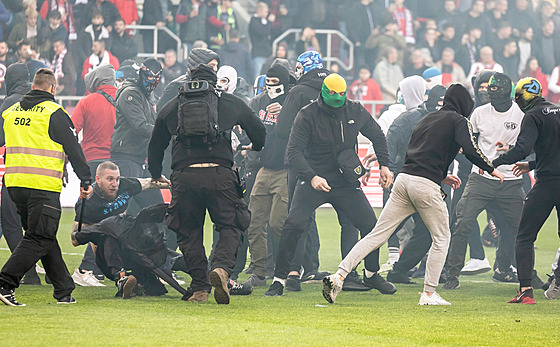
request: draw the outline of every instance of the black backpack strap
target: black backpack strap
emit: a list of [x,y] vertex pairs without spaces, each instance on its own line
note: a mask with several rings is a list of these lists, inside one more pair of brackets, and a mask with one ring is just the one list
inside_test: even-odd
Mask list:
[[116,103],[114,98],[110,95],[104,91],[102,90],[97,90],[96,93],[98,93],[104,96],[107,101],[114,107],[116,108]]

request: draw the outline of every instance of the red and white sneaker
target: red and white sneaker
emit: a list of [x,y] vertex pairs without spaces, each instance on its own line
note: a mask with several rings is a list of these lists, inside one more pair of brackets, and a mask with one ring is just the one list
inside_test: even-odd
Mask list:
[[509,301],[508,302],[508,303],[527,304],[536,304],[536,303],[533,296],[533,291],[532,289],[528,289],[524,291],[523,292],[519,291],[517,296],[513,299]]

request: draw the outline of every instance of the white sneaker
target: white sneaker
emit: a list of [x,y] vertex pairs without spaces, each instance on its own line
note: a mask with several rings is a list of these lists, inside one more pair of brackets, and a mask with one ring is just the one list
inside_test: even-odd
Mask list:
[[336,274],[328,276],[323,279],[323,288],[322,293],[325,299],[330,303],[334,303],[337,295],[342,289],[343,284],[343,280],[340,275]]
[[461,275],[474,275],[484,273],[490,271],[492,268],[487,258],[484,258],[483,260],[471,258],[465,265],[462,269],[461,271]]
[[78,269],[75,269],[74,274],[73,272],[72,278],[76,284],[86,287],[104,287],[105,285],[99,282],[97,278],[93,275],[93,271],[87,271],[83,273]]
[[37,264],[36,263],[35,270],[36,268],[36,273],[39,274],[46,274],[46,271],[43,269],[45,268],[43,268]]
[[452,304],[448,302],[442,298],[441,297],[437,292],[435,292],[430,296],[429,297],[426,293],[422,292],[421,297],[419,301],[419,305],[450,305]]

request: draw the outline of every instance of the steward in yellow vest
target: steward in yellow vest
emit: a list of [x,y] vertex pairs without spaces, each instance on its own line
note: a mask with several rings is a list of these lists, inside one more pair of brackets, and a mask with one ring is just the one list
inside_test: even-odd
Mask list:
[[54,102],[54,93],[56,86],[56,81],[53,71],[44,68],[38,70],[33,80],[32,90],[23,96],[21,101],[8,108],[3,114],[6,151],[5,156],[6,171],[3,180],[20,216],[25,235],[0,272],[0,300],[5,304],[11,306],[22,306],[15,300],[14,289],[18,287],[22,277],[40,259],[54,287],[54,297],[58,303],[76,303],[71,294],[75,286],[63,259],[56,235],[61,214],[60,195],[65,158],[67,154],[77,176],[82,180],[81,197],[86,198],[92,193],[90,171],[82,150],[78,142],[72,122],[64,109]]

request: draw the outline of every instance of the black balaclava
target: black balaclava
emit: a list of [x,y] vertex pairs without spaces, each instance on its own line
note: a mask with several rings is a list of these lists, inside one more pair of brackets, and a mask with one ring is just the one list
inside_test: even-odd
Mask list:
[[266,91],[271,100],[275,102],[283,103],[289,90],[290,76],[288,69],[280,64],[273,64],[267,72],[266,77],[270,78],[274,77],[279,79],[279,83],[274,85],[266,84]]
[[506,112],[511,108],[513,101],[512,99],[514,95],[513,93],[514,89],[511,79],[506,75],[502,73],[495,73],[490,79],[488,83],[488,93],[490,97],[490,102],[496,111],[501,112]]
[[447,90],[448,89],[440,85],[437,85],[432,88],[429,93],[428,98],[425,105],[428,112],[433,112],[440,109],[441,107],[438,103],[443,100],[444,97]]
[[213,68],[207,65],[203,64],[200,64],[194,68],[190,71],[192,80],[202,80],[207,81],[214,87],[216,86],[217,82],[217,77],[216,73],[213,69]]
[[491,77],[495,72],[491,70],[486,69],[481,71],[478,75],[472,78],[472,83],[474,91],[475,97],[475,107],[481,106],[486,104],[490,102],[489,95],[487,91],[478,91],[482,83],[488,83]]
[[[149,58],[143,62],[141,67],[139,71],[139,75],[137,83],[140,88],[144,90],[147,95],[154,91],[158,84],[161,76],[162,68],[161,63],[155,59]],[[152,80],[148,79],[148,77],[152,77]]]

